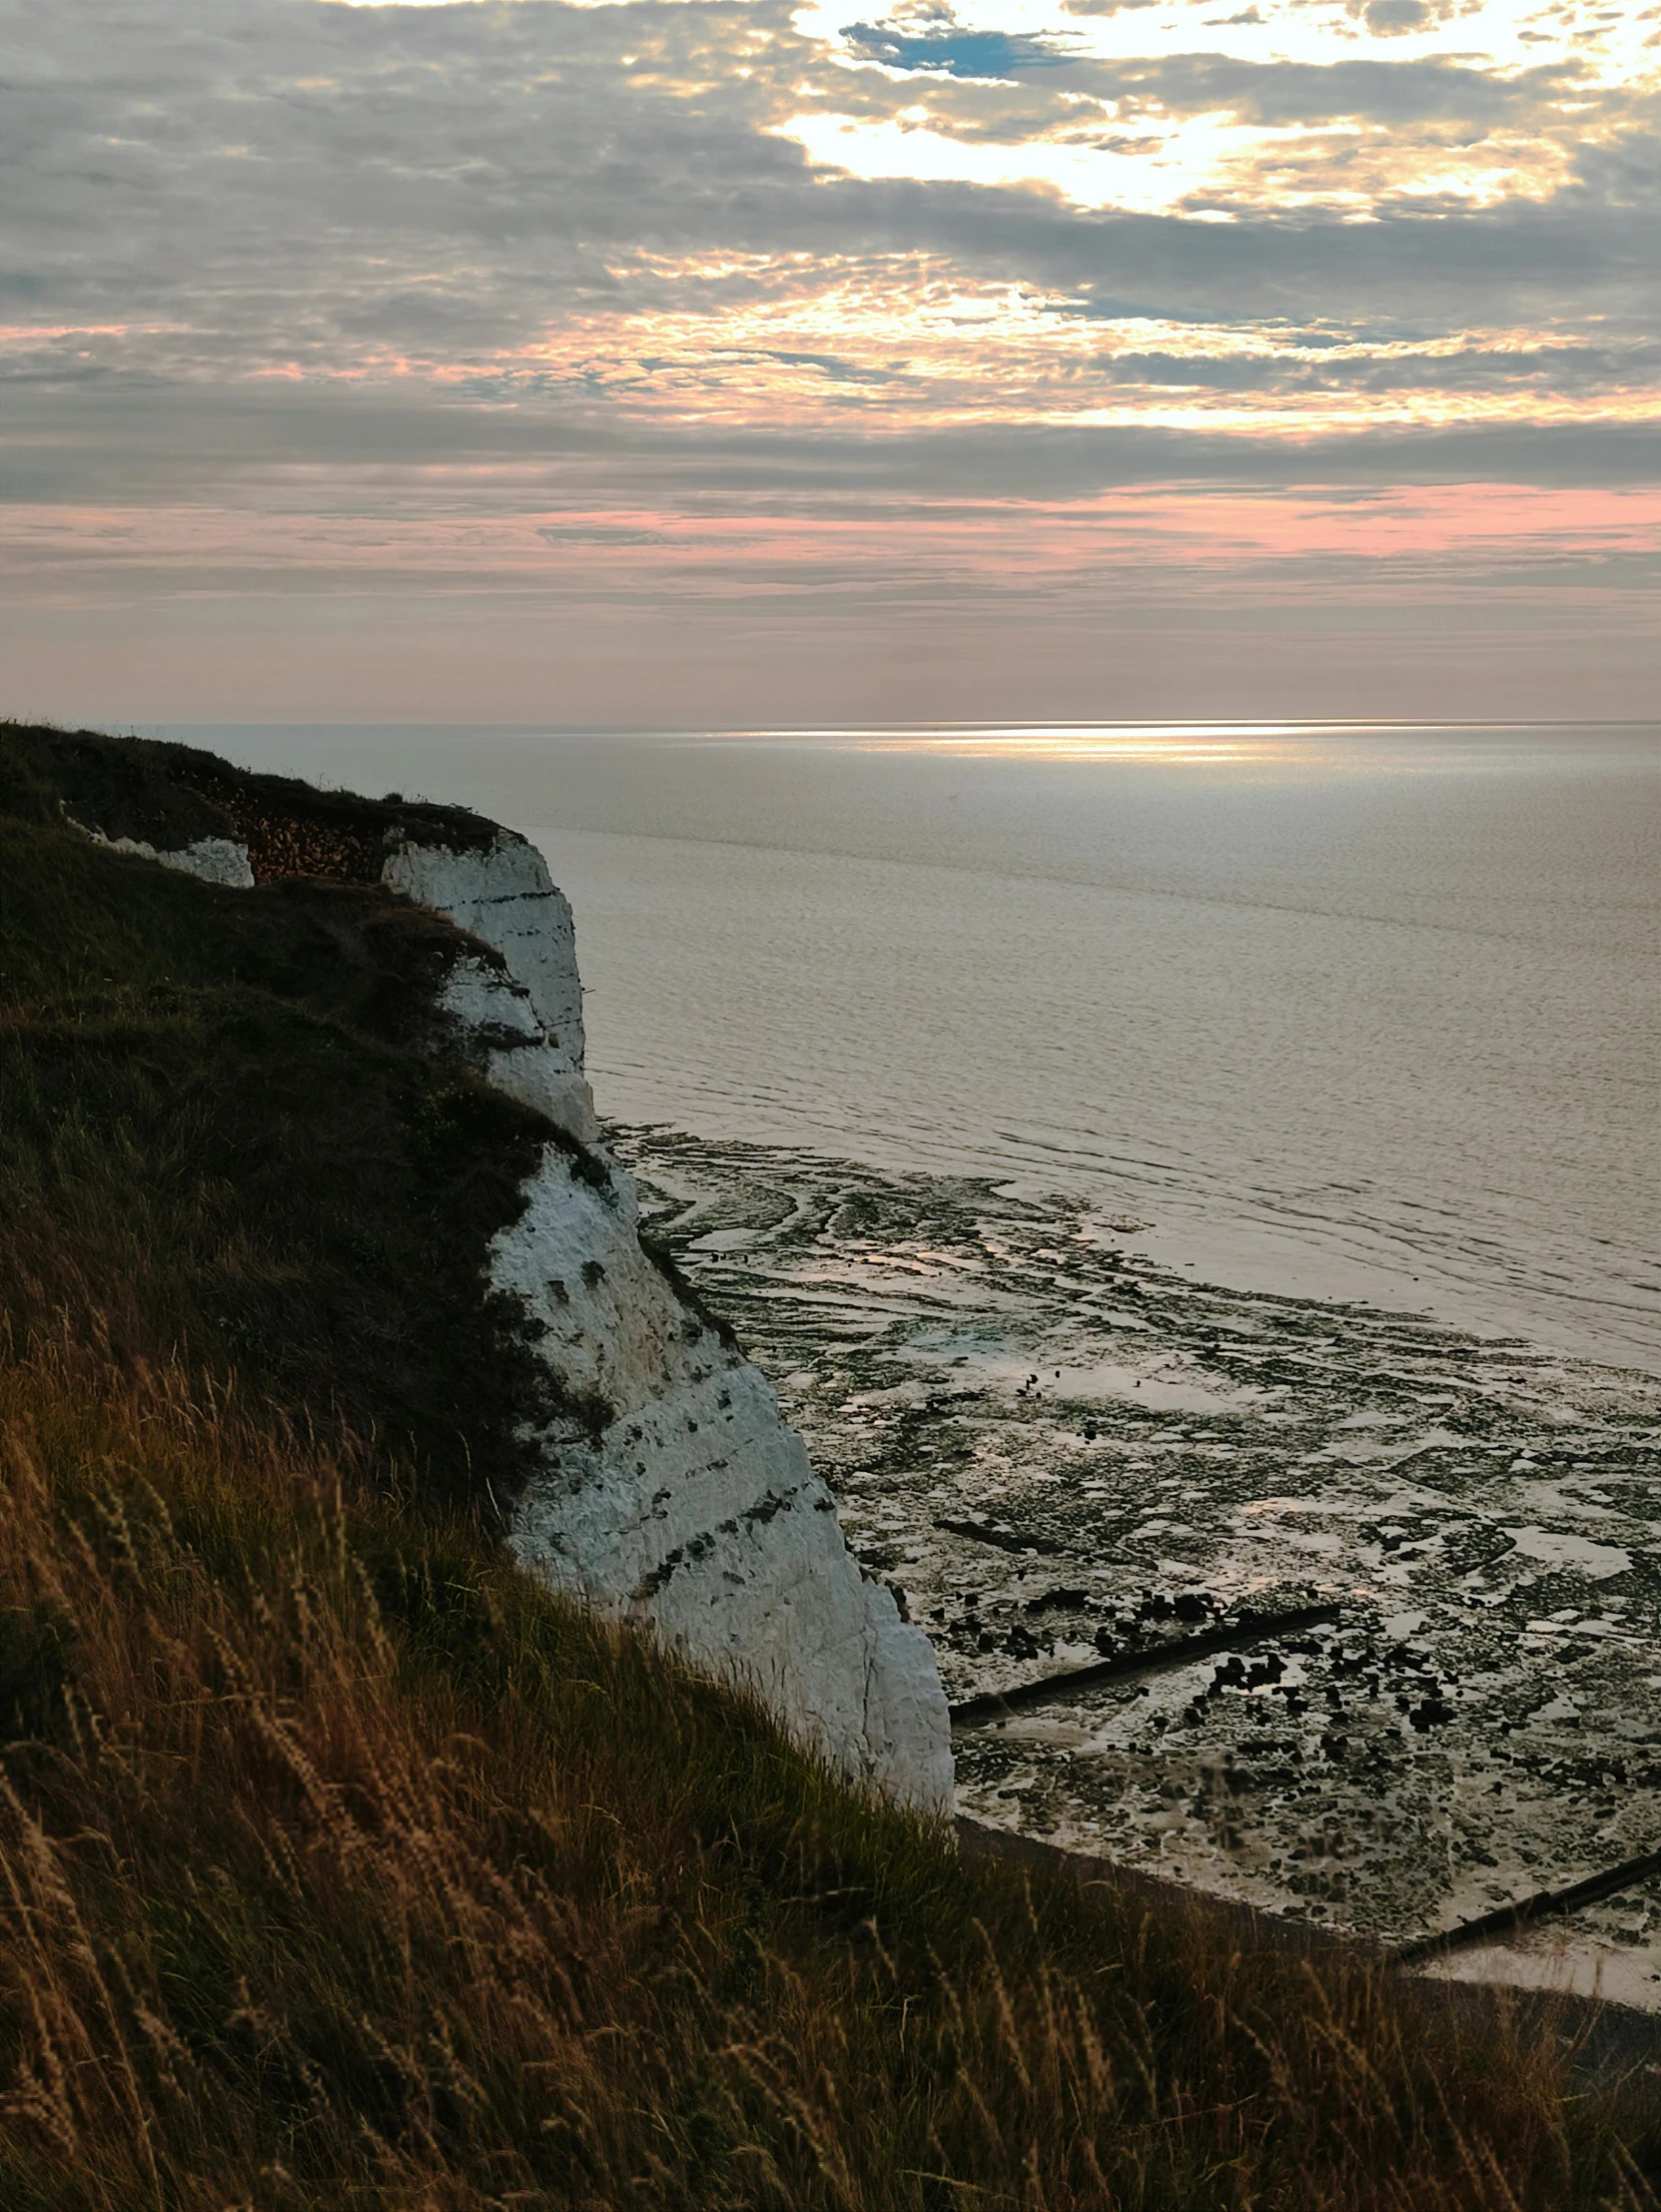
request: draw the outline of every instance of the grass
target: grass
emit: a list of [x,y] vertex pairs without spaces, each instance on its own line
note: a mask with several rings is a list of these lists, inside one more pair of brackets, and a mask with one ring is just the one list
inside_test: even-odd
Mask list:
[[[529,1465],[519,1429],[557,1411],[516,1312],[486,1294],[488,1238],[520,1211],[519,1187],[549,1132],[537,1116],[489,1088],[450,1049],[432,1013],[433,993],[463,940],[445,924],[373,885],[282,879],[251,892],[228,891],[95,846],[61,821],[41,782],[52,755],[0,728],[0,1231],[6,1254],[0,1308],[23,1331],[65,1319],[83,1340],[99,1333],[117,1359],[174,1360],[240,1380],[303,1427],[379,1440],[379,1473],[435,1500],[510,1499]],[[153,827],[153,795],[137,825]]]
[[364,1491],[360,1472],[178,1374],[121,1376],[77,1347],[40,1344],[0,1372],[0,1597],[9,1739],[1,1756],[0,2178],[8,2207],[388,2206],[1130,2207],[1499,2207],[1641,2202],[1619,2104],[1566,2098],[1561,2058],[1507,2039],[1502,2013],[1470,2040],[1367,1962],[1244,1950],[1204,1915],[958,1859],[943,1833],[845,1790],[790,1748],[756,1708],[532,1586],[463,1523],[415,1520]]
[[435,930],[367,887],[298,883],[224,893],[97,849],[21,803],[0,820],[0,1184],[6,1256],[0,1402],[0,2201],[8,2212],[289,2212],[293,2209],[976,2212],[1510,2212],[1653,2204],[1655,2118],[1637,2089],[1582,2094],[1554,2040],[1521,2031],[1500,2000],[1480,2015],[1435,2010],[1365,1955],[1258,1948],[1203,1908],[958,1856],[950,1834],[844,1787],[785,1741],[756,1704],[532,1585],[496,1542],[485,1474],[514,1479],[513,1423],[531,1385],[509,1315],[483,1311],[480,1258],[541,1128],[450,1062],[422,1022]]

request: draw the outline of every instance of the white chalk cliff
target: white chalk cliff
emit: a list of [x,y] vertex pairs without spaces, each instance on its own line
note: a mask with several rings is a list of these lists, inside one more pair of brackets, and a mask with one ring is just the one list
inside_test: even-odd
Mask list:
[[[522,1564],[610,1610],[650,1624],[697,1662],[751,1683],[794,1732],[846,1771],[931,1814],[950,1813],[954,1786],[948,1715],[931,1644],[901,1615],[891,1590],[865,1578],[847,1548],[831,1498],[765,1379],[690,1302],[641,1243],[632,1178],[597,1145],[598,1125],[584,1071],[581,1002],[571,911],[534,846],[502,830],[486,846],[455,850],[401,840],[384,863],[385,884],[453,920],[489,952],[466,951],[452,963],[438,1003],[488,1081],[547,1115],[566,1140],[545,1143],[519,1220],[492,1240],[491,1279],[543,1324],[539,1347],[571,1412],[539,1437],[540,1466],[511,1515],[509,1543]],[[216,838],[173,853],[101,838],[225,885],[254,884],[247,846]]]
[[65,808],[64,819],[77,830],[104,848],[146,858],[177,872],[188,874],[204,881],[238,889],[254,888],[254,875],[247,846],[237,840],[215,837],[200,839],[182,848],[160,851],[148,842],[125,836],[110,839],[101,830],[79,822]]
[[542,1438],[542,1465],[514,1512],[509,1541],[522,1563],[616,1611],[649,1621],[699,1662],[750,1680],[800,1737],[902,1800],[938,1814],[951,1810],[953,1771],[946,1706],[929,1640],[901,1617],[892,1592],[862,1576],[844,1541],[832,1500],[762,1374],[689,1305],[638,1240],[636,1195],[626,1171],[592,1147],[597,1125],[582,1064],[581,1000],[570,911],[534,846],[505,831],[486,849],[457,852],[404,844],[387,862],[384,881],[449,917],[501,956],[503,971],[468,956],[452,969],[441,1004],[475,1038],[491,1081],[548,1113],[582,1148],[546,1144],[520,1219],[493,1240],[492,1283],[518,1297],[546,1330],[540,1345],[573,1411]]
[[503,830],[487,848],[454,851],[403,842],[382,869],[386,885],[446,916],[497,953],[504,967],[464,958],[451,969],[443,1009],[484,1044],[488,1079],[523,1103],[533,1106],[586,1144],[598,1136],[593,1102],[583,1071],[584,1041],[572,914],[567,900],[552,884],[541,854],[524,840]]

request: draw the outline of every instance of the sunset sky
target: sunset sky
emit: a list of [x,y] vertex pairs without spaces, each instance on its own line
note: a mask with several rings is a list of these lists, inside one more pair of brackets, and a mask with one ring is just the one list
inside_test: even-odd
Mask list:
[[960,0],[856,21],[857,0],[513,0],[378,7],[291,0],[0,0],[0,712],[106,720],[513,720],[640,725],[1175,715],[1639,716],[1661,713],[1661,7],[1652,0]]

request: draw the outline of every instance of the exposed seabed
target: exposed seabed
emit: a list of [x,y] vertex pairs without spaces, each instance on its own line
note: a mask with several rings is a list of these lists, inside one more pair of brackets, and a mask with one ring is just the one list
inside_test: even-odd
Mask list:
[[[1661,1847],[1661,1393],[1657,1379],[1367,1306],[1221,1288],[1160,1266],[1129,1243],[1145,1224],[1108,1216],[1077,1195],[1012,1194],[987,1181],[890,1173],[794,1151],[647,1128],[611,1132],[638,1175],[647,1218],[767,1371],[838,1500],[850,1543],[868,1571],[893,1583],[932,1638],[954,1704],[1116,1658],[1128,1670],[958,1730],[959,1809],[972,1819],[1164,1876],[1291,1920],[1394,1942],[1441,1930]],[[1506,1941],[1448,1955],[1433,1971],[1571,1988],[1661,2010],[1661,1878]],[[1259,1633],[1252,1619],[1326,1605],[1337,1617],[1283,1635]]]

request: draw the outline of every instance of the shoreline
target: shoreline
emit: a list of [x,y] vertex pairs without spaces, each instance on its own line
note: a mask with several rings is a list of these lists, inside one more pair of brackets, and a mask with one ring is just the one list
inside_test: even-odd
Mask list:
[[1519,1287],[1462,1272],[1437,1253],[1409,1249],[1405,1230],[1309,1214],[1299,1221],[1273,1209],[1199,1197],[1102,1169],[988,1157],[975,1145],[944,1157],[937,1146],[899,1146],[869,1130],[842,1130],[804,1120],[792,1107],[737,1116],[750,1125],[713,1135],[681,1114],[635,1116],[614,1106],[638,1088],[633,1072],[594,1064],[593,1076],[614,1127],[739,1153],[749,1150],[795,1156],[900,1185],[912,1180],[977,1183],[1024,1206],[1059,1200],[1100,1224],[1105,1237],[1164,1271],[1240,1297],[1363,1308],[1466,1336],[1524,1342],[1531,1351],[1661,1380],[1661,1281],[1649,1301],[1595,1298],[1588,1289]]
[[[961,1812],[1023,1842],[1068,1850],[1291,1926],[1391,1944],[1423,1936],[1638,1856],[1661,1843],[1661,1730],[1649,1725],[1661,1668],[1661,1557],[1650,1509],[1661,1465],[1661,1395],[1652,1377],[1370,1306],[1230,1289],[1156,1264],[1132,1223],[1112,1234],[1077,1200],[971,1177],[896,1175],[792,1148],[714,1141],[659,1128],[618,1131],[658,1234],[736,1326],[809,1443],[867,1572],[894,1583],[934,1642],[955,1705],[1261,1615],[1331,1606],[1337,1618],[1264,1642],[1220,1635],[1206,1655],[1071,1692],[958,1736]],[[1578,1914],[1571,1944],[1581,1980],[1597,1959],[1636,1996],[1661,2004],[1661,1883]],[[1497,1970],[1548,1974],[1562,1924],[1509,1947]]]

